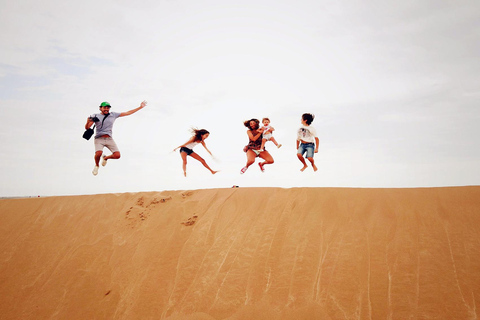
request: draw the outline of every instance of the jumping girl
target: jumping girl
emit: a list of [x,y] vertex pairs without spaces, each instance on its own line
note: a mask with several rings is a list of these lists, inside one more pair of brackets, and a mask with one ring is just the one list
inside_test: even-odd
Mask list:
[[209,131],[202,129],[192,129],[193,136],[184,144],[174,149],[175,152],[180,147],[180,154],[182,158],[183,162],[183,166],[184,176],[187,176],[186,172],[187,156],[190,156],[199,161],[209,170],[214,174],[218,172],[211,169],[203,158],[193,151],[194,147],[199,144],[202,144],[209,154],[213,156],[206,146],[204,140],[208,138],[209,134]]

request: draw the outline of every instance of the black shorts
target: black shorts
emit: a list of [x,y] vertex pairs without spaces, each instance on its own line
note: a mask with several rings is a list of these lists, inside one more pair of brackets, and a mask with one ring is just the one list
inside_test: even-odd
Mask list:
[[191,155],[194,151],[191,149],[185,147],[181,147],[180,151],[181,152],[179,153],[184,152],[188,155]]

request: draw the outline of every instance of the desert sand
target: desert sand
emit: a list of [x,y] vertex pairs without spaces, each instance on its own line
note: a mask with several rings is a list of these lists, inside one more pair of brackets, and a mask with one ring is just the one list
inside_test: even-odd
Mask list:
[[247,188],[92,195],[0,200],[0,319],[338,319],[478,319],[480,315],[480,186],[468,187],[395,189],[319,188]]

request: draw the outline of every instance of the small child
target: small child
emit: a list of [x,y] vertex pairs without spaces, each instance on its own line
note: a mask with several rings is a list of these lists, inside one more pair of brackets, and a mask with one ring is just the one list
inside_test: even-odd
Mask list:
[[268,118],[264,118],[262,119],[263,129],[263,135],[261,147],[260,151],[264,151],[265,143],[268,141],[272,141],[279,149],[282,145],[283,144],[278,144],[274,137],[273,137],[272,133],[275,129],[274,128],[270,126],[270,121]]
[[306,157],[311,163],[314,171],[317,171],[317,168],[314,163],[314,153],[318,153],[318,149],[319,141],[315,128],[310,125],[313,121],[315,116],[309,113],[304,113],[301,120],[302,125],[297,132],[297,139],[296,143],[297,147],[297,158],[301,161],[303,165],[302,172],[307,168],[307,165],[303,155],[306,151]]
[[202,129],[192,129],[193,136],[184,144],[174,149],[175,152],[180,147],[180,154],[182,158],[183,162],[183,166],[184,176],[187,177],[186,168],[187,160],[187,156],[190,156],[195,159],[199,161],[213,174],[218,172],[211,169],[203,158],[193,151],[194,147],[199,144],[202,144],[209,154],[213,157],[212,153],[208,149],[205,144],[204,140],[208,138],[209,134],[208,130]]

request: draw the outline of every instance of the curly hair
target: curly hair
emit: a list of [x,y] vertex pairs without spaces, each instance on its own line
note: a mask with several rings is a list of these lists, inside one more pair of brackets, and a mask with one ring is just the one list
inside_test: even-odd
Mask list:
[[[245,121],[244,122],[244,126],[250,129],[251,130],[258,129],[259,127],[259,123],[261,122],[257,119],[253,118],[252,119]],[[256,123],[256,128],[253,128],[250,126],[250,122],[253,121]]]

